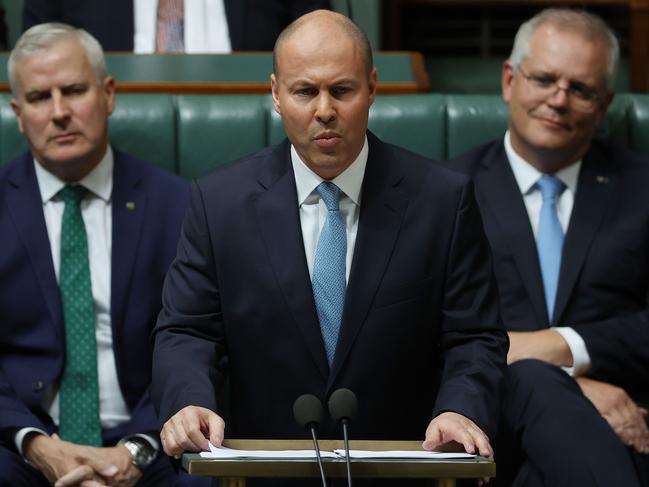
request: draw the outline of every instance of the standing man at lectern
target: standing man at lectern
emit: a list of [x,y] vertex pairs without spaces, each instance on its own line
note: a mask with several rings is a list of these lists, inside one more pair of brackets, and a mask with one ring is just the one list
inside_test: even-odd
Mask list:
[[[466,178],[407,151],[380,141],[367,129],[369,109],[375,97],[377,76],[366,35],[346,17],[327,11],[317,11],[299,18],[282,33],[275,46],[272,91],[275,109],[281,116],[289,140],[219,169],[194,183],[178,253],[164,284],[163,307],[154,334],[153,395],[161,417],[163,450],[174,456],[220,444],[225,434],[218,391],[227,376],[231,390],[227,435],[237,438],[303,438],[305,434],[293,419],[292,404],[299,395],[309,393],[325,399],[337,388],[347,387],[358,395],[359,411],[351,432],[355,439],[424,439],[423,448],[431,449],[455,439],[468,451],[491,457],[490,438],[498,413],[507,343],[498,312],[488,249],[471,185]],[[322,425],[321,436],[340,437],[338,427],[333,422]]]

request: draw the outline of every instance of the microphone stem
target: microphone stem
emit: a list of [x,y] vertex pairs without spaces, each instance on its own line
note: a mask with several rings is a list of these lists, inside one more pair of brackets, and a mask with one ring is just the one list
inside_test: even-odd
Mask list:
[[348,429],[348,421],[344,420],[342,422],[343,428],[344,444],[346,455],[346,465],[347,471],[348,487],[352,487],[351,463],[350,458],[349,440]]
[[313,441],[319,468],[323,487],[327,487],[327,485],[321,457],[315,429],[312,425],[309,429],[311,433]]

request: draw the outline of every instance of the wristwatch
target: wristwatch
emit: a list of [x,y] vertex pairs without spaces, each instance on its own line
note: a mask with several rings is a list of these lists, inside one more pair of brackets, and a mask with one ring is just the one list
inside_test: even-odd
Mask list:
[[129,452],[132,458],[132,462],[138,469],[143,470],[153,462],[158,452],[152,447],[148,441],[141,437],[136,435],[132,435],[123,438],[117,443],[125,446]]

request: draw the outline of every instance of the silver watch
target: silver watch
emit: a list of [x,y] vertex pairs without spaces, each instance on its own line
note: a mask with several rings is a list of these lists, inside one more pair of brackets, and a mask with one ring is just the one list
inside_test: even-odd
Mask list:
[[118,443],[125,446],[129,452],[132,458],[132,462],[138,469],[143,470],[153,462],[157,454],[156,450],[146,440],[139,436],[133,435],[121,439]]

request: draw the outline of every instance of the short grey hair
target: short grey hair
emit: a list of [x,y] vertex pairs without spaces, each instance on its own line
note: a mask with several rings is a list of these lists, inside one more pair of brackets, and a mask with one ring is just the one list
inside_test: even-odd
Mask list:
[[615,34],[609,26],[598,16],[583,10],[563,8],[549,8],[543,10],[533,17],[522,24],[517,32],[510,57],[510,61],[514,70],[518,71],[523,61],[528,57],[530,49],[529,44],[530,39],[537,29],[543,25],[549,24],[559,29],[582,34],[593,40],[602,41],[608,48],[607,89],[612,92],[618,70],[620,51],[619,42]]
[[86,53],[87,58],[99,82],[107,77],[107,69],[103,49],[97,40],[85,30],[61,23],[43,23],[32,27],[24,32],[18,40],[9,57],[7,67],[11,90],[15,95],[17,88],[15,66],[17,62],[36,53],[47,50],[54,44],[59,42],[73,39],[78,41]]

